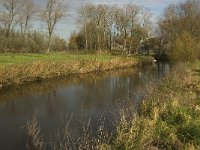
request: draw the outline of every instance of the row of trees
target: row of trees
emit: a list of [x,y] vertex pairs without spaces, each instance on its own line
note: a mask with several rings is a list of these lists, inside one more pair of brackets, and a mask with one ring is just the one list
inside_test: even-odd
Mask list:
[[[46,5],[42,8],[43,7],[40,8],[35,4],[33,0],[1,0],[0,3],[0,26],[1,38],[1,45],[0,45],[2,50],[10,50],[11,48],[15,50],[17,48],[14,46],[18,45],[18,47],[22,49],[26,48],[28,47],[23,46],[23,40],[27,45],[31,44],[36,46],[34,48],[42,46],[40,45],[45,45],[46,52],[49,52],[50,49],[52,44],[52,34],[54,30],[56,25],[65,15],[66,10],[63,4],[58,0],[47,0]],[[38,32],[32,31],[30,30],[32,25],[32,22],[34,22],[38,25],[38,21],[36,21],[36,18],[42,21],[45,25],[47,29],[48,33],[48,38],[43,34]],[[64,44],[63,40],[61,39],[58,40],[58,36],[54,38],[60,43]],[[41,43],[38,45],[36,44]]]
[[158,39],[160,39],[161,49],[160,53],[165,53],[170,59],[175,60],[183,60],[181,61],[194,60],[200,57],[200,44],[199,46],[200,41],[200,1],[198,0],[187,0],[187,1],[175,5],[175,4],[170,5],[164,12],[163,16],[160,18],[159,22],[160,34],[158,35]]
[[142,40],[145,40],[150,37],[151,25],[150,21],[151,15],[147,9],[138,6],[133,4],[127,4],[121,7],[116,5],[102,5],[86,4],[80,9],[79,14],[78,22],[80,26],[80,33],[73,33],[70,39],[69,46],[72,49],[98,50],[107,49],[111,50],[116,49],[120,49],[129,53],[134,52],[137,50]]
[[[19,53],[23,52],[28,53],[43,53],[47,51],[48,39],[46,36],[46,34],[40,32],[34,31],[30,31],[25,34],[22,34],[21,31],[16,32],[12,32],[11,36],[7,37],[5,35],[5,31],[0,29],[0,52],[14,52]],[[51,41],[51,51],[62,51],[66,49],[66,41],[57,36],[53,36]]]
[[[87,4],[81,7],[77,21],[80,26],[79,32],[71,35],[68,45],[69,49],[80,49],[93,51],[104,50],[120,50],[127,53],[134,53],[139,51],[152,49],[157,51],[158,55],[164,54],[173,60],[193,60],[200,57],[200,6],[200,0],[188,0],[181,3],[169,5],[165,10],[158,22],[159,28],[157,35],[152,36],[152,32],[151,15],[147,9],[133,4],[127,4],[122,6],[112,5],[103,5]],[[47,0],[45,5],[40,7],[35,4],[33,0],[0,0],[0,50],[7,51],[11,51],[40,52],[44,50],[48,52],[53,49],[58,50],[62,50],[66,48],[66,42],[58,37],[53,37],[53,32],[57,24],[66,14],[66,8],[63,2],[56,0]],[[41,32],[31,31],[33,24],[38,24],[39,19],[46,27],[48,36]]]

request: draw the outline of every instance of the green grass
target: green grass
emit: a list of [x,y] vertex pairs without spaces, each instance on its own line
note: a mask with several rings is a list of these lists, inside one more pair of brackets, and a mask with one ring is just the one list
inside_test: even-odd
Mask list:
[[9,64],[27,63],[28,63],[36,61],[72,61],[88,60],[95,59],[101,61],[105,61],[110,60],[114,58],[116,58],[119,56],[115,56],[106,54],[74,54],[62,53],[58,53],[40,54],[23,54],[7,53],[3,53],[1,54],[0,55],[0,64],[4,64],[2,65]]
[[[197,83],[200,83],[200,75],[195,75],[194,70],[192,66],[188,64],[180,64],[172,69],[171,74],[161,81],[159,85],[153,85],[147,86],[147,91],[149,91],[149,95],[141,104],[139,108],[137,113],[132,118],[128,116],[131,120],[122,119],[118,125],[117,124],[118,129],[116,133],[116,136],[112,142],[108,147],[114,147],[113,149],[125,150],[129,150],[133,149],[140,150],[151,149],[153,146],[159,149],[180,150],[193,150],[200,149],[200,111],[199,106],[200,88],[196,89]],[[195,70],[200,72],[200,66],[198,62]],[[125,112],[121,118],[125,118],[130,112],[127,114]]]
[[0,87],[15,84],[23,84],[27,82],[37,81],[38,79],[42,79],[51,78],[70,75],[75,74],[80,74],[98,71],[103,71],[107,70],[120,69],[148,64],[152,63],[153,59],[152,57],[148,57],[134,56],[130,57],[122,56],[116,56],[108,54],[76,54],[60,53],[38,54],[21,54],[5,53],[0,55]]

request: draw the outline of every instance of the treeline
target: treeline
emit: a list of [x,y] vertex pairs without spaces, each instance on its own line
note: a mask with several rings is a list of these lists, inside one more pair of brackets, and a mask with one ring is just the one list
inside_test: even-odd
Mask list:
[[[151,13],[145,8],[131,3],[122,6],[116,5],[105,5],[101,4],[97,5],[93,4],[86,4],[80,8],[78,15],[77,22],[79,24],[80,28],[79,32],[74,32],[71,36],[68,43],[68,48],[72,50],[98,51],[103,50],[108,50],[113,52],[134,53],[147,53],[151,50],[156,53],[158,57],[165,56],[174,61],[178,60],[183,61],[194,60],[200,58],[200,0],[189,0],[176,4],[172,4],[167,7],[158,21],[158,26],[156,27],[151,24]],[[62,39],[53,35],[54,30],[58,22],[66,16],[66,6],[63,1],[55,0],[47,0],[45,4],[39,7],[33,0],[0,0],[0,51],[5,52],[9,51],[16,52],[39,52],[60,51],[67,48],[67,43]],[[41,22],[46,29],[47,33],[32,30],[37,28],[33,25],[37,25]]]
[[[66,42],[59,37],[53,35],[53,32],[57,23],[64,17],[66,12],[64,4],[57,0],[47,0],[45,6],[39,6],[32,0],[0,0],[0,11],[1,9],[0,16],[0,51],[3,52],[43,52],[48,52],[52,50],[60,51],[66,49]],[[47,30],[47,34],[37,31],[31,29],[36,29],[36,27],[40,22],[44,25]],[[33,26],[35,23],[36,26]]]
[[164,12],[162,16],[159,21],[159,30],[160,32],[158,36],[157,36],[160,42],[161,47],[158,52],[159,55],[164,54],[174,61],[186,61],[195,60],[199,58],[200,58],[200,1],[198,0],[187,0],[187,1],[175,5],[173,4],[169,6],[168,7]]
[[[47,51],[48,43],[48,37],[43,33],[35,31],[28,31],[28,32],[24,34],[19,31],[12,32],[9,37],[7,37],[4,30],[2,29],[0,29],[0,52],[10,52],[23,53],[21,52],[28,53],[43,53]],[[62,51],[66,49],[66,41],[57,36],[53,36],[52,38],[51,47],[51,51]]]
[[200,56],[200,12],[200,1],[196,0],[187,0],[187,1],[169,5],[164,11],[158,21],[158,25],[155,30],[153,30],[151,20],[152,20],[151,15],[145,8],[132,4],[127,4],[123,6],[111,5],[104,5],[86,4],[80,9],[79,14],[78,22],[81,26],[79,33],[73,33],[69,41],[69,48],[72,49],[96,51],[101,50],[120,50],[127,53],[142,53],[147,52],[148,54],[151,49],[160,59],[163,56],[172,60],[173,61],[186,61],[198,59]]
[[100,5],[90,4],[86,4],[81,8],[79,12],[78,23],[81,25],[80,32],[72,34],[69,43],[69,49],[90,50],[94,51],[103,50],[121,50],[128,53],[132,53],[137,51],[141,45],[141,42],[146,40],[151,37],[150,33],[151,29],[151,16],[150,12],[146,9],[133,4],[127,4],[123,6],[111,5],[106,5],[98,4]]

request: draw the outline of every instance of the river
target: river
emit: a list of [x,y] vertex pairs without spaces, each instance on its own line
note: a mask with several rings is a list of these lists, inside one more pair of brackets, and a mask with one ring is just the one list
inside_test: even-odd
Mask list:
[[134,101],[135,104],[139,104],[141,100],[143,89],[147,81],[156,82],[163,78],[170,70],[169,64],[163,63],[154,63],[156,64],[138,68],[134,68],[105,72],[92,73],[84,75],[75,75],[63,78],[49,80],[40,82],[17,86],[8,87],[0,91],[0,149],[5,150],[14,150],[21,149],[23,143],[24,131],[24,127],[27,120],[31,120],[35,115],[40,122],[42,130],[46,135],[50,134],[56,131],[62,122],[61,120],[67,116],[73,116],[74,119],[81,114],[90,115],[96,124],[102,115],[107,121],[112,120],[113,112],[116,112],[116,102],[126,99],[130,99]]

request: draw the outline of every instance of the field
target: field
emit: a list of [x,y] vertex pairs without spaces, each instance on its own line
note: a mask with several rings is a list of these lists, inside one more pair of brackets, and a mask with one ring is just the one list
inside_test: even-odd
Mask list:
[[36,61],[58,61],[56,62],[62,61],[66,62],[73,61],[88,60],[95,59],[101,61],[105,61],[110,60],[114,58],[117,58],[117,56],[110,55],[104,54],[98,54],[100,55],[94,54],[74,54],[62,53],[58,53],[40,54],[25,54],[7,53],[1,53],[0,56],[0,64],[13,64],[24,63],[28,63]]

